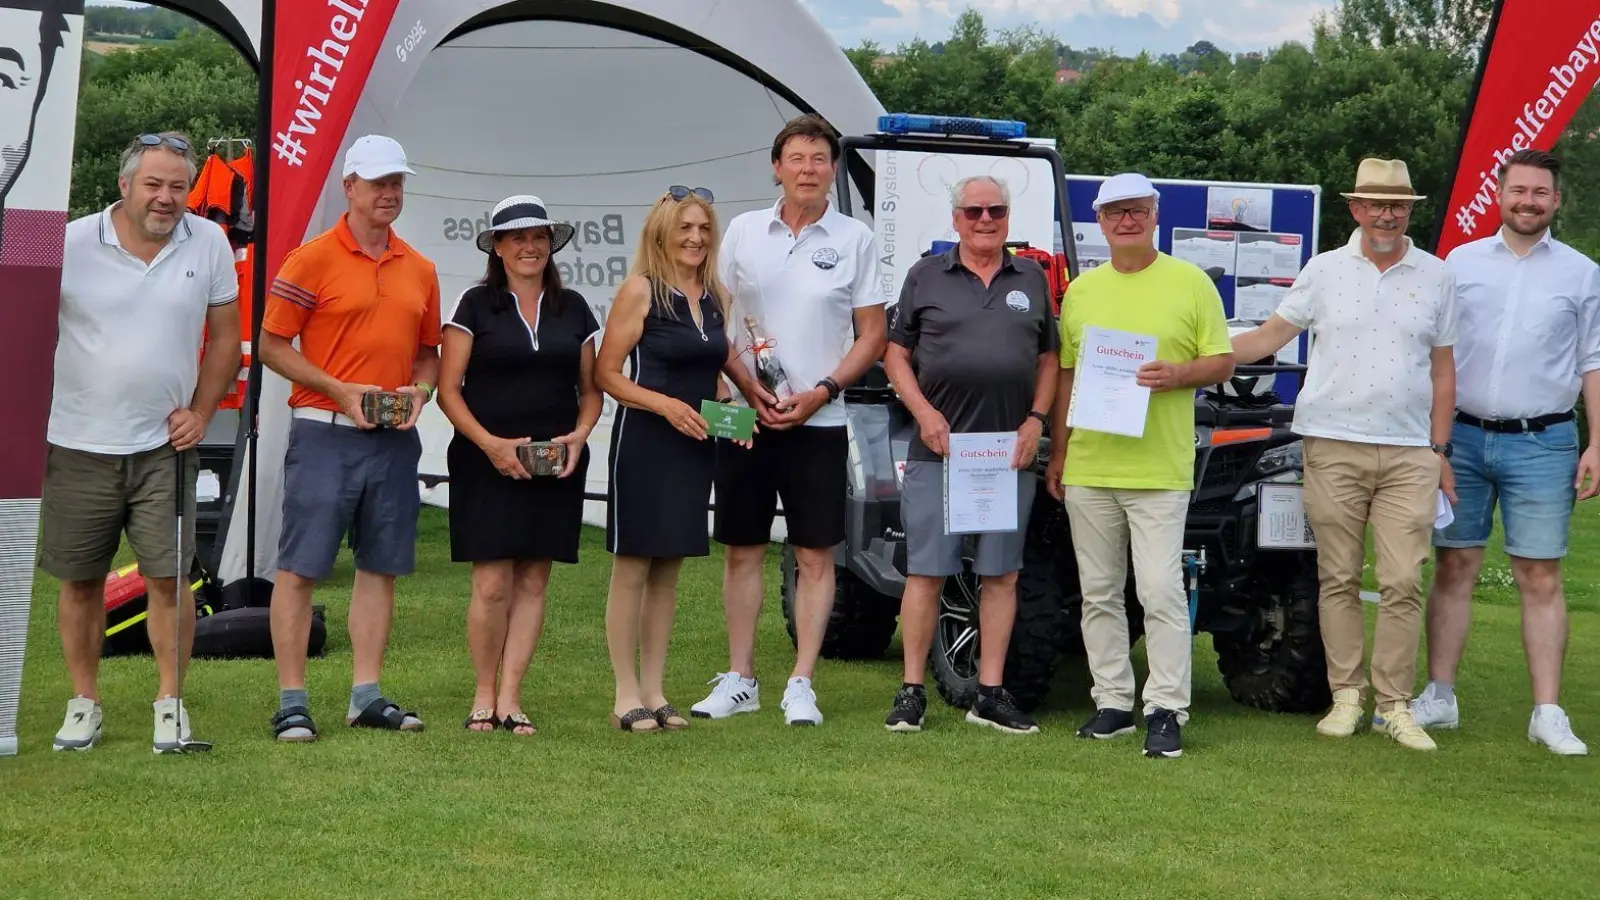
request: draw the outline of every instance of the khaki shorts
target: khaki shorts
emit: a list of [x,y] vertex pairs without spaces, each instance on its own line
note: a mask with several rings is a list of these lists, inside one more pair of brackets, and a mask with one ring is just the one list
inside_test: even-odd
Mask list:
[[[177,454],[170,445],[131,455],[98,454],[50,445],[41,501],[40,569],[63,581],[102,580],[110,571],[124,531],[143,575],[165,579],[175,576]],[[194,527],[199,459],[196,449],[184,453],[183,569],[187,572],[195,555]]]

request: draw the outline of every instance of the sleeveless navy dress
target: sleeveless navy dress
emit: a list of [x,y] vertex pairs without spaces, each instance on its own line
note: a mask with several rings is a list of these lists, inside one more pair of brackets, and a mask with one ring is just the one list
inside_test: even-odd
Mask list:
[[[617,555],[647,557],[701,557],[709,555],[708,512],[714,469],[714,437],[696,440],[678,431],[664,418],[650,411],[619,406],[612,429],[609,454],[607,530],[607,551]],[[703,324],[697,328],[686,295],[672,288],[670,295],[674,316],[665,315],[652,301],[639,340],[627,359],[631,380],[641,387],[676,398],[698,412],[702,401],[716,399],[718,380],[729,351],[724,318],[715,298],[707,291],[698,300]]]

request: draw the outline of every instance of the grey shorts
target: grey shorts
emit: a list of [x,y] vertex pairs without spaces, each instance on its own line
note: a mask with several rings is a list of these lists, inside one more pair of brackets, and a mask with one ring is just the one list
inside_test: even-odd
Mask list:
[[945,535],[944,530],[943,462],[924,460],[908,460],[902,484],[901,516],[907,543],[907,574],[934,577],[961,574],[964,551],[971,543],[974,573],[980,576],[1000,576],[1019,571],[1023,562],[1023,549],[1038,479],[1030,469],[1018,470],[1018,529],[1013,532],[993,532],[974,535]]
[[316,581],[330,575],[343,538],[348,533],[358,570],[385,575],[406,575],[414,571],[416,532],[420,503],[417,469],[422,447],[417,430],[361,429],[345,425],[293,418],[284,465],[283,515],[278,568]]
[[40,569],[62,581],[102,580],[110,571],[124,531],[143,576],[168,579],[189,568],[195,553],[194,532],[198,454],[194,449],[185,452],[183,486],[184,505],[182,562],[177,561],[177,453],[171,445],[129,455],[100,454],[51,445],[48,449],[45,478],[41,498]]

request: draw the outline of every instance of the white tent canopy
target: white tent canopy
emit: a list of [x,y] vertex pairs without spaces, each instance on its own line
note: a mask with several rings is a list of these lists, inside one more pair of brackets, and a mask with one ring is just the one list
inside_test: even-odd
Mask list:
[[[795,0],[731,3],[708,0],[631,0],[627,2],[525,2],[505,4],[449,3],[463,17],[484,9],[400,78],[384,78],[380,56],[340,148],[364,133],[386,133],[401,141],[418,175],[408,182],[406,209],[395,228],[439,267],[446,317],[459,294],[483,273],[484,257],[471,242],[480,221],[504,195],[538,194],[558,217],[578,224],[577,238],[555,258],[568,285],[583,294],[601,322],[631,260],[643,214],[668,185],[706,186],[716,194],[720,225],[741,211],[772,205],[777,196],[770,167],[770,142],[783,123],[803,110],[816,111],[843,133],[870,132],[883,111],[845,56],[815,20]],[[275,569],[287,424],[287,383],[264,370],[258,447],[255,575],[270,579]],[[245,577],[248,510],[241,487],[233,507],[218,575],[225,584]],[[434,406],[419,423],[424,446],[421,473],[443,475],[451,428]],[[605,493],[611,403],[591,441],[590,493]],[[337,168],[329,175],[308,235],[331,227],[344,207]],[[407,0],[394,20],[386,46],[412,29]],[[590,502],[584,516],[591,525],[604,523],[604,504]],[[423,493],[428,503],[448,505],[447,485]]]

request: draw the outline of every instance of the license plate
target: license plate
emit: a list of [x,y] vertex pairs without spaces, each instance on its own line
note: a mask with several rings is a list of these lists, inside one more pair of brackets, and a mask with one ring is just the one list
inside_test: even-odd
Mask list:
[[1315,549],[1317,545],[1304,512],[1302,484],[1264,483],[1258,486],[1257,544],[1259,548],[1292,550]]

